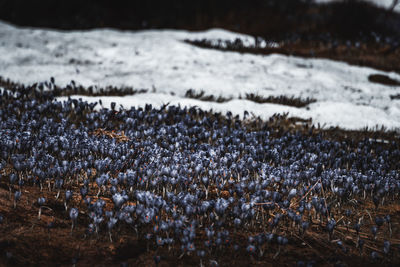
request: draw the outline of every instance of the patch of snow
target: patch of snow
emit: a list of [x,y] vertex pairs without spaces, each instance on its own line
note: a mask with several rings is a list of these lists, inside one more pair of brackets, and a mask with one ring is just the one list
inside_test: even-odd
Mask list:
[[[393,0],[364,0],[364,1],[372,3],[377,6],[379,7],[386,8],[386,9],[390,8],[393,2]],[[342,0],[314,0],[314,2],[319,3],[324,3],[335,2],[344,1]],[[394,9],[395,11],[400,12],[400,2]]]
[[[228,102],[222,103],[209,102],[175,96],[169,94],[157,93],[148,93],[144,94],[138,94],[131,96],[116,97],[112,96],[102,96],[100,97],[75,95],[70,97],[74,99],[81,99],[88,102],[98,102],[101,100],[104,108],[110,108],[112,102],[116,103],[117,107],[121,106],[127,109],[134,107],[140,107],[144,108],[146,104],[150,104],[154,107],[159,108],[165,104],[179,106],[197,107],[206,110],[211,110],[225,114],[230,110],[234,116],[238,115],[243,118],[244,112],[247,111],[251,112],[251,116],[255,116],[267,120],[272,116],[277,113],[281,114],[288,113],[293,117],[306,118],[312,118],[314,124],[319,124],[324,128],[340,126],[346,129],[361,129],[367,126],[371,129],[383,125],[392,125],[399,128],[400,122],[393,122],[392,117],[384,112],[371,107],[365,106],[354,105],[350,103],[343,103],[327,101],[310,104],[308,109],[300,108],[268,103],[262,104],[257,103],[247,100],[234,99]],[[65,101],[68,97],[59,97],[58,101]],[[96,109],[98,110],[102,107],[97,104]]]
[[[191,32],[178,30],[122,31],[107,29],[69,32],[27,28],[19,28],[0,21],[0,75],[13,81],[29,84],[48,80],[54,76],[57,85],[66,86],[72,79],[79,85],[105,87],[109,85],[120,87],[148,88],[150,92],[154,87],[156,92],[111,99],[105,97],[103,102],[114,101],[128,108],[133,105],[138,106],[148,103],[158,106],[167,102],[204,108],[224,112],[229,110],[236,114],[243,114],[245,109],[263,118],[267,118],[275,113],[289,112],[289,116],[295,116],[307,119],[311,117],[315,123],[343,127],[349,129],[358,129],[368,126],[383,125],[391,129],[400,128],[400,101],[390,100],[390,95],[395,94],[396,88],[368,82],[369,74],[383,74],[400,81],[400,75],[396,74],[324,59],[307,59],[276,54],[264,56],[220,51],[195,47],[182,41],[186,39],[246,39],[255,41],[249,36],[218,29],[201,32]],[[252,93],[265,97],[282,95],[306,98],[313,98],[318,101],[304,108],[297,108],[273,104],[258,104],[239,98]],[[233,98],[230,102],[220,103],[204,102],[183,97],[188,89],[203,90],[206,95],[222,96],[226,98]]]
[[247,35],[238,33],[234,33],[221,29],[212,29],[202,32],[197,32],[191,33],[190,38],[189,38],[182,36],[184,39],[197,40],[207,39],[209,41],[213,44],[216,45],[221,41],[226,41],[233,42],[237,40],[237,39],[241,40],[243,45],[246,47],[254,47],[255,45],[255,41],[254,37]]

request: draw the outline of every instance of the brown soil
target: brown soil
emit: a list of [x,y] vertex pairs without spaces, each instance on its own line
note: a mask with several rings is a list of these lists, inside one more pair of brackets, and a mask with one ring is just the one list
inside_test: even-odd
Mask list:
[[[200,263],[199,257],[195,255],[186,255],[179,259],[180,251],[177,245],[170,250],[166,248],[158,249],[152,244],[147,251],[147,244],[139,230],[138,235],[126,226],[119,227],[113,233],[113,243],[109,239],[107,231],[102,228],[98,235],[87,236],[84,226],[88,224],[87,215],[82,212],[85,208],[83,203],[79,197],[75,196],[71,204],[81,210],[76,227],[71,235],[71,223],[64,209],[62,193],[59,199],[55,200],[56,192],[51,192],[46,188],[41,192],[39,187],[25,186],[22,191],[22,197],[14,210],[13,201],[9,199],[8,187],[2,182],[0,188],[0,212],[4,217],[4,222],[0,226],[0,265],[11,266],[72,266],[75,262],[77,266],[117,266],[122,263],[127,263],[131,266],[151,266],[155,265],[153,258],[156,254],[161,256],[160,266],[194,266]],[[376,210],[371,202],[360,199],[357,208],[353,211],[354,219],[364,216],[365,223],[359,236],[365,240],[365,249],[361,255],[355,245],[357,241],[357,235],[351,226],[348,230],[342,223],[339,214],[337,217],[338,225],[333,235],[333,239],[329,241],[328,234],[325,230],[325,223],[314,219],[312,227],[303,236],[297,231],[282,229],[289,239],[289,244],[286,248],[282,248],[279,255],[275,256],[278,250],[277,244],[267,248],[263,257],[256,256],[250,257],[243,247],[239,252],[234,252],[231,246],[222,250],[214,249],[211,255],[202,260],[208,266],[211,260],[216,260],[220,266],[232,265],[241,266],[255,265],[264,266],[294,266],[299,260],[308,261],[313,261],[320,266],[332,266],[338,263],[346,264],[350,266],[370,266],[378,264],[370,259],[369,254],[373,251],[377,251],[382,258],[382,241],[389,238],[386,223],[378,233],[377,241],[373,240],[368,228],[372,223],[369,216],[390,214],[392,219],[392,236],[391,241],[393,254],[398,256],[400,241],[400,206],[397,200],[390,201]],[[39,196],[44,196],[49,201],[43,209],[40,220],[38,218],[38,208],[36,201]],[[394,266],[400,264],[400,258],[392,257],[379,260],[379,264],[386,266]],[[242,245],[246,244],[246,237],[249,233],[238,232],[234,235],[237,243]],[[349,252],[344,252],[334,243],[339,239],[343,241]],[[110,210],[111,200],[105,198],[107,203],[106,208]],[[199,243],[205,240],[203,236],[198,236]],[[93,189],[91,197],[96,198]],[[53,223],[51,228],[48,223]]]

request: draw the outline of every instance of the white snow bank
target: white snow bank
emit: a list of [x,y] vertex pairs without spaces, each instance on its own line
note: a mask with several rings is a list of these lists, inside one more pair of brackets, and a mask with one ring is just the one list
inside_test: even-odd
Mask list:
[[[81,99],[88,102],[99,102],[100,99],[104,108],[110,108],[112,102],[117,103],[117,108],[121,106],[128,109],[133,106],[144,108],[145,104],[151,104],[155,107],[159,108],[165,104],[173,105],[188,106],[190,107],[195,106],[205,110],[211,110],[225,114],[230,110],[234,116],[238,115],[242,117],[245,111],[250,111],[252,116],[260,117],[265,120],[277,113],[283,114],[288,112],[292,117],[308,118],[312,117],[314,124],[318,123],[323,127],[334,127],[338,125],[346,129],[360,129],[366,126],[370,128],[374,128],[379,125],[397,125],[394,127],[400,127],[400,123],[394,124],[391,119],[386,113],[367,106],[360,106],[347,103],[341,103],[328,101],[326,102],[320,102],[309,105],[309,109],[292,107],[276,104],[260,104],[247,100],[242,100],[236,99],[223,103],[206,102],[195,99],[191,99],[159,93],[149,93],[145,94],[139,94],[131,96],[117,97],[106,96],[98,97],[90,97],[77,95],[70,97],[74,99]],[[400,114],[397,108],[392,115],[399,118]],[[65,101],[68,97],[59,97],[58,101]],[[102,108],[97,104],[96,109]]]
[[[339,126],[350,129],[357,129],[367,126],[372,127],[382,124],[389,128],[400,128],[400,100],[390,100],[390,95],[398,93],[399,87],[389,87],[368,82],[368,75],[380,73],[400,81],[400,75],[323,59],[307,59],[277,55],[262,56],[197,48],[181,41],[185,39],[217,38],[233,40],[239,38],[249,43],[254,42],[252,37],[219,29],[210,30],[205,32],[192,32],[173,30],[132,31],[101,30],[64,32],[38,29],[20,28],[0,22],[0,76],[26,84],[49,80],[52,75],[55,79],[57,85],[64,86],[72,80],[85,86],[95,85],[103,87],[108,85],[150,89],[155,88],[157,93],[140,94],[130,97],[115,99],[104,98],[104,101],[115,101],[126,106],[150,103],[157,105],[168,102],[172,104],[195,105],[207,109],[222,111],[230,110],[236,114],[243,114],[244,109],[266,118],[275,113],[289,112],[289,116],[296,116],[307,119],[311,116],[314,122],[331,126]],[[258,94],[265,97],[285,95],[306,98],[314,98],[318,101],[304,109],[271,104],[258,104],[238,98],[248,93]],[[184,95],[188,89],[204,90],[206,95],[233,97],[232,101],[222,104],[185,99]]]
[[[364,1],[372,3],[377,6],[379,7],[386,8],[386,9],[390,8],[393,2],[393,0],[364,0]],[[342,1],[344,0],[314,0],[314,2],[319,3],[325,3]],[[394,10],[398,12],[400,12],[400,2],[395,8]]]

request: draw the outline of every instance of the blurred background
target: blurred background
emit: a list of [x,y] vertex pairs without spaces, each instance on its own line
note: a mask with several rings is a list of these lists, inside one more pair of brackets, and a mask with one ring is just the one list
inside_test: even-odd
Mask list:
[[[376,38],[377,33],[389,42],[400,37],[400,14],[392,11],[398,9],[391,7],[393,0],[379,0],[359,1],[351,0],[343,1],[321,0],[254,0],[250,1],[232,0],[208,0],[196,1],[174,0],[120,1],[98,0],[73,0],[65,1],[43,0],[0,0],[0,20],[4,20],[18,25],[62,29],[85,29],[107,27],[132,30],[166,28],[197,30],[202,30],[217,27],[261,37],[268,39],[283,40],[327,40],[333,38],[340,40],[353,40],[368,41]],[[381,7],[374,6],[373,2],[377,3]]]

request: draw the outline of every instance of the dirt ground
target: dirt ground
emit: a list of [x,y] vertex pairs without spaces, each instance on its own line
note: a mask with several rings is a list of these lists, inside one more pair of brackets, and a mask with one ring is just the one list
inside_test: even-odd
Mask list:
[[[51,192],[44,186],[42,193],[37,186],[24,186],[21,199],[14,210],[14,200],[10,200],[8,187],[3,181],[0,185],[0,214],[4,216],[4,221],[0,226],[0,265],[9,266],[72,266],[118,266],[123,263],[132,266],[155,266],[154,255],[161,256],[160,266],[194,266],[200,264],[200,258],[196,255],[186,255],[179,259],[180,250],[177,244],[170,249],[166,248],[159,249],[150,244],[148,251],[146,241],[141,234],[126,226],[120,227],[114,231],[111,242],[106,229],[101,229],[98,235],[94,234],[88,235],[84,227],[88,222],[88,216],[81,212],[77,225],[71,235],[71,222],[64,208],[62,193],[59,199],[55,200],[56,192]],[[236,253],[230,244],[222,250],[215,249],[202,261],[207,267],[211,264],[210,260],[216,260],[220,266],[234,265],[239,266],[257,265],[262,266],[294,266],[299,261],[312,262],[317,266],[372,266],[378,264],[388,266],[399,266],[400,258],[392,257],[375,262],[368,256],[373,251],[382,252],[382,245],[388,234],[388,229],[380,230],[375,242],[370,234],[367,224],[361,229],[360,235],[365,241],[364,250],[362,255],[355,246],[357,239],[357,235],[351,227],[338,226],[330,242],[324,225],[314,220],[314,226],[303,235],[297,232],[286,232],[289,242],[288,246],[281,249],[280,254],[276,255],[278,249],[277,244],[267,248],[263,257],[249,255],[243,247]],[[392,235],[391,242],[393,255],[398,255],[400,248],[400,206],[397,198],[375,211],[372,203],[360,201],[361,205],[356,210],[355,217],[362,215],[370,216],[390,214],[392,219]],[[43,210],[39,221],[38,215],[39,207],[36,203],[39,196],[45,196],[49,201]],[[74,196],[71,206],[79,207],[79,210],[85,210],[83,201],[78,196]],[[234,237],[239,239],[230,243],[247,244],[246,234],[238,232]],[[335,243],[339,239],[343,240],[348,251],[344,252]],[[112,205],[111,199],[105,199],[107,203],[106,208]],[[204,241],[206,237],[198,236],[198,242]],[[90,195],[95,200],[95,194]]]

